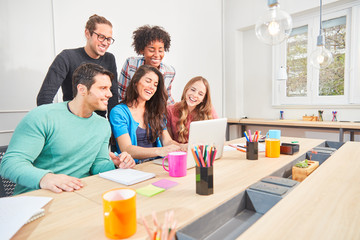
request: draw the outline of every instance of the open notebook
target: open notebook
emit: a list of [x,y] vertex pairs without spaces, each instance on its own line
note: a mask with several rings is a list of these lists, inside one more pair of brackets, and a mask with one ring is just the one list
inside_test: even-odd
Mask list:
[[114,169],[116,170],[112,170],[105,172],[99,173],[99,176],[106,179],[120,183],[126,185],[132,185],[146,180],[155,177],[154,173],[145,172],[133,169]]

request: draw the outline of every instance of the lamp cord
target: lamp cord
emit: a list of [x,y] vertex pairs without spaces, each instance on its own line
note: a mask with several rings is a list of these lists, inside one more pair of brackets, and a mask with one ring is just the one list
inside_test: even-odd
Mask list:
[[322,35],[322,0],[320,0],[320,30],[319,35]]

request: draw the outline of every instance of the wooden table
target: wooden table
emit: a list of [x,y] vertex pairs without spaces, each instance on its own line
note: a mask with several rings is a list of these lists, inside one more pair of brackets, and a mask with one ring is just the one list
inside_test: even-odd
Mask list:
[[289,120],[280,120],[258,119],[242,119],[228,119],[227,135],[227,139],[229,139],[229,126],[234,125],[241,125],[241,135],[243,138],[243,134],[246,129],[246,126],[264,126],[279,127],[302,128],[318,129],[327,130],[325,129],[332,130],[339,130],[339,141],[343,143],[344,137],[344,131],[350,131],[350,141],[354,141],[354,131],[360,131],[360,123],[352,122],[342,122],[320,121],[311,121]]
[[[282,138],[282,141],[289,142],[295,140],[300,142],[300,152],[292,156],[282,154],[280,158],[265,158],[264,153],[259,153],[259,160],[255,161],[246,160],[245,153],[238,151],[224,152],[223,157],[215,162],[214,169],[214,194],[209,196],[200,196],[195,193],[195,169],[188,170],[186,177],[178,178],[172,178],[158,165],[151,163],[146,163],[136,166],[136,169],[155,173],[157,177],[130,187],[136,189],[162,179],[167,179],[178,182],[178,185],[164,192],[152,197],[137,195],[137,213],[138,219],[137,232],[130,239],[145,239],[147,235],[145,229],[139,221],[140,214],[150,220],[152,211],[156,211],[161,221],[165,212],[173,209],[180,229],[245,190],[248,186],[273,173],[310,149],[322,143],[325,140],[315,139],[293,138]],[[55,198],[46,207],[45,216],[25,226],[12,239],[107,239],[104,233],[101,196],[103,192],[123,185],[101,178],[97,175],[82,179],[86,186],[82,189],[76,192],[56,194],[43,189],[23,194],[34,196],[49,196]],[[239,139],[231,142],[239,142],[245,139]]]
[[[23,226],[15,235],[12,239],[83,239],[98,239],[93,237],[99,235],[99,236],[104,235],[103,231],[100,231],[99,226],[103,226],[102,219],[101,205],[89,200],[74,192],[66,192],[59,194],[53,193],[47,190],[38,190],[21,195],[33,196],[52,197],[53,199],[45,207],[45,216]],[[106,239],[105,236],[102,238]]]
[[360,232],[359,228],[360,224],[360,192],[359,188],[360,184],[360,143],[356,142],[346,142],[337,152],[328,159],[312,174],[300,184],[286,197],[271,209],[261,218],[237,239],[277,239],[275,240],[288,239],[360,239]]

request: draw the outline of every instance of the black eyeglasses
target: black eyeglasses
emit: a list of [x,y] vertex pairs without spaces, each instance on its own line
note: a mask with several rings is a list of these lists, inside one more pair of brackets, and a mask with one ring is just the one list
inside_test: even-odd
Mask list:
[[101,34],[99,34],[95,32],[92,33],[95,33],[97,35],[97,39],[101,42],[104,42],[106,40],[109,45],[110,43],[110,45],[114,43],[115,39],[111,38],[112,37],[106,38],[107,37]]

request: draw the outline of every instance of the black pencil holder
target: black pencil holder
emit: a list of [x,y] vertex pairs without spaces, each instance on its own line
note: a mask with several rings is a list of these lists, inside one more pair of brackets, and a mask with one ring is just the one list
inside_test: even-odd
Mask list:
[[246,158],[249,160],[258,160],[258,142],[251,142],[247,141],[246,146]]
[[213,194],[213,166],[209,167],[200,167],[196,166],[196,193],[200,195],[208,195]]

